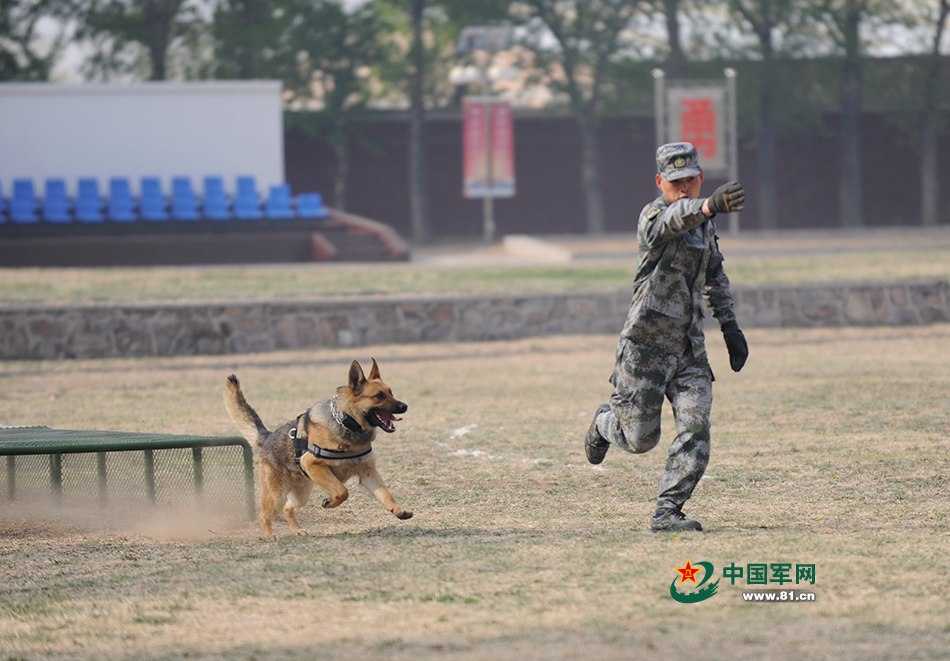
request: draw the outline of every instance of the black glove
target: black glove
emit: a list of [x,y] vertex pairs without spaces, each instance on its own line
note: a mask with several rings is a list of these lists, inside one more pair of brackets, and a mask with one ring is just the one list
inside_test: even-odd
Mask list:
[[742,332],[735,321],[730,321],[725,323],[721,326],[730,360],[730,365],[734,372],[738,372],[742,369],[748,357],[748,345]]
[[744,210],[745,194],[741,183],[733,181],[722,185],[716,189],[708,199],[708,209],[715,215],[719,213],[725,213],[738,212]]

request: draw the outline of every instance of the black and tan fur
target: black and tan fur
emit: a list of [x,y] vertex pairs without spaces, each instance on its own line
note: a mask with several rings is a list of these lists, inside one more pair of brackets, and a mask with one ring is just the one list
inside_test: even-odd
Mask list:
[[[273,537],[272,522],[281,509],[292,531],[304,535],[295,511],[305,505],[315,484],[329,493],[323,503],[323,508],[334,508],[343,503],[349,496],[345,483],[353,477],[399,519],[407,519],[414,515],[396,502],[376,469],[374,451],[357,458],[325,459],[305,451],[297,465],[291,429],[302,425],[309,442],[325,450],[344,452],[356,452],[370,447],[378,428],[391,434],[395,429],[395,414],[405,413],[408,406],[396,398],[380,376],[375,358],[368,379],[357,361],[351,363],[347,385],[340,386],[335,397],[315,403],[297,419],[289,421],[274,431],[267,430],[257,413],[246,401],[236,375],[228,376],[224,399],[228,413],[241,434],[256,450],[260,490],[259,526],[264,537]],[[350,426],[342,424],[341,416]]]

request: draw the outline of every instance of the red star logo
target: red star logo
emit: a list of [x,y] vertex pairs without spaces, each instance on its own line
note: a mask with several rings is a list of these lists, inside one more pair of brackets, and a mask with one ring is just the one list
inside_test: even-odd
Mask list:
[[695,585],[697,582],[695,577],[696,573],[702,568],[692,566],[688,559],[685,566],[680,568],[675,568],[682,576],[680,582],[681,584],[687,581],[692,581]]

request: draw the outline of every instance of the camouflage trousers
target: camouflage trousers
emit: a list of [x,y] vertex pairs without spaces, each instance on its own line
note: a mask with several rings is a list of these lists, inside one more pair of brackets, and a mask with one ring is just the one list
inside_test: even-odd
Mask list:
[[615,385],[609,408],[597,417],[597,428],[601,435],[613,445],[632,453],[644,453],[658,445],[661,433],[661,414],[664,397],[671,402],[676,428],[676,436],[669,450],[665,470],[659,485],[658,509],[680,509],[692,494],[707,466],[710,452],[710,414],[712,402],[712,374],[706,357],[696,358],[690,350],[680,355],[670,355],[652,347],[635,344],[622,336],[618,345],[616,366],[610,380]]

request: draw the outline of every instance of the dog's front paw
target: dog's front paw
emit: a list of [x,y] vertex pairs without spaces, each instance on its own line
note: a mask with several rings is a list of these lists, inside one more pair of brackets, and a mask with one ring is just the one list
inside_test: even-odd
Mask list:
[[345,488],[339,493],[334,495],[330,495],[325,498],[322,503],[323,508],[329,509],[337,507],[348,499],[349,493]]
[[294,531],[293,532],[294,535],[299,536],[309,536],[309,532],[305,529],[303,528],[299,528]]
[[413,517],[413,512],[409,510],[398,510],[393,512],[397,518],[401,520],[405,520],[409,519]]

